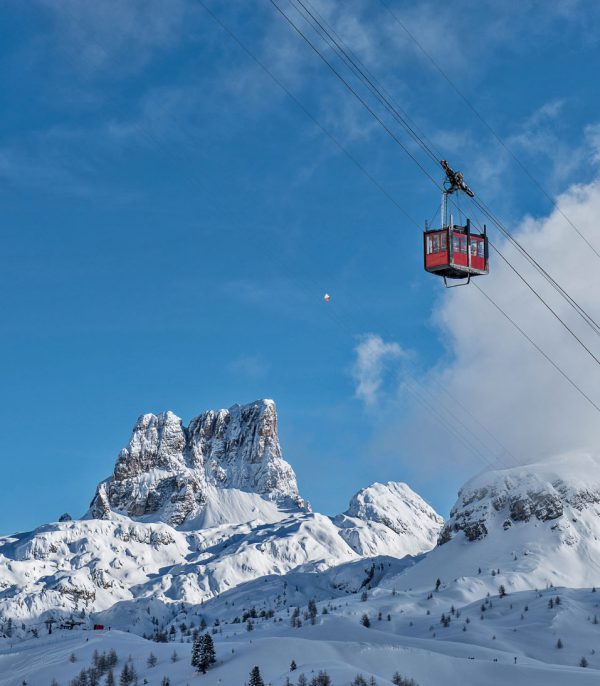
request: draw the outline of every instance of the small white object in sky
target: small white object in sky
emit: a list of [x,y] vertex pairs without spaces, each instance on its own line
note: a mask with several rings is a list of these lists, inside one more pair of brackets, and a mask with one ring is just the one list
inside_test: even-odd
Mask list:
[[331,296],[327,293],[325,293],[324,296],[324,300],[327,302],[329,302],[331,298]]

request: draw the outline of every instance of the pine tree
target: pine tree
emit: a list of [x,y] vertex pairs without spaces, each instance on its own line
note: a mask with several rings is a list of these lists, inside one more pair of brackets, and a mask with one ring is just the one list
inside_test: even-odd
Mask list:
[[316,603],[314,599],[310,599],[308,605],[308,613],[312,626],[316,623],[317,612],[317,607]]
[[435,588],[436,592],[437,590],[438,592],[441,585],[441,581],[439,577],[436,581]]
[[99,670],[95,667],[91,667],[91,668],[87,670],[87,686],[99,686],[99,682],[100,674]]
[[556,647],[559,649],[563,648],[563,644],[561,639],[560,638],[557,640]]
[[194,641],[192,652],[192,658],[191,663],[199,672],[206,673],[210,666],[216,662],[216,655],[212,636],[207,632],[206,634],[198,636]]
[[106,686],[115,686],[115,682],[114,675],[112,669],[107,673],[106,682]]
[[297,686],[307,686],[307,680],[305,675],[303,674],[305,673],[301,673],[298,678]]
[[264,682],[260,673],[260,670],[258,666],[254,666],[250,673],[250,678],[247,686],[265,686]]
[[161,686],[170,686],[170,681],[168,677],[164,676],[161,682]]
[[130,686],[131,682],[132,682],[130,668],[128,663],[125,663],[121,672],[119,682],[120,686]]
[[174,663],[178,661],[179,657],[176,651],[174,650],[172,654],[170,659],[172,663]]
[[191,660],[191,664],[197,671],[201,671],[201,646],[202,638],[199,634],[195,636],[192,649]]
[[297,669],[297,665],[294,659],[293,658],[290,664],[290,672],[294,671]]
[[582,656],[581,660],[580,661],[579,666],[583,668],[587,668],[589,663],[585,656]]
[[504,585],[500,585],[499,588],[499,596],[502,598],[506,596],[507,594],[506,590]]
[[368,614],[363,614],[361,618],[361,623],[364,627],[369,628],[371,625],[370,618],[369,620]]
[[148,657],[147,660],[147,666],[148,668],[152,668],[156,666],[158,660],[157,659],[155,655],[151,652]]

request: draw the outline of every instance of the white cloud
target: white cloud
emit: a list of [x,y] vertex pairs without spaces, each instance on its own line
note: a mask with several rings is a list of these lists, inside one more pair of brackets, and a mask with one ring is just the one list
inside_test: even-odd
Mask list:
[[369,407],[375,406],[380,398],[380,393],[382,388],[385,365],[391,361],[401,358],[404,354],[399,344],[395,342],[386,342],[377,334],[366,334],[355,349],[356,358],[352,370],[352,375],[356,383],[355,395]]
[[[467,402],[479,417],[524,461],[574,449],[600,449],[600,416],[486,300],[475,288],[465,287],[442,293],[435,315],[451,354],[451,362],[446,366],[434,368],[420,380],[423,386],[433,393],[441,386]],[[535,340],[596,403],[600,404],[600,368],[502,262],[492,255],[491,275],[477,279],[477,284],[487,293]],[[598,259],[572,229],[557,210],[545,218],[525,220],[515,233],[517,237],[538,260],[596,321],[600,321],[600,265]],[[560,208],[596,247],[600,248],[600,180],[589,185],[573,187],[558,199]],[[502,250],[559,314],[599,357],[600,341],[564,301],[512,250],[502,244]]]

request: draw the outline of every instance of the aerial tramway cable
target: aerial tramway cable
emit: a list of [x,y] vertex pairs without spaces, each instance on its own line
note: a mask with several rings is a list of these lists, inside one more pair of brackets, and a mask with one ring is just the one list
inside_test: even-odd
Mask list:
[[[307,9],[305,1],[295,0],[297,4],[301,5],[312,21],[308,21],[321,37],[325,36],[329,37],[328,43],[345,64],[352,64],[351,70],[362,80],[366,81],[370,91],[374,94],[411,137],[426,153],[434,161],[439,162],[439,157],[434,150],[416,134],[405,113],[400,113],[391,101],[381,94],[373,80],[365,75],[365,70],[357,66],[357,60],[342,46],[340,41],[325,27],[323,22]],[[470,198],[478,207],[519,251],[527,260],[548,282],[554,289],[597,335],[600,335],[600,326],[572,296],[543,268],[502,223],[478,198]],[[398,138],[365,100],[292,19],[285,12],[275,0],[269,0],[283,18],[311,48],[334,74],[376,120],[436,187],[440,188],[440,184],[436,180]],[[538,297],[579,344],[600,364],[598,360],[556,313],[548,306],[539,294]],[[518,276],[518,271],[503,255],[503,259]],[[493,248],[498,249],[489,241]],[[529,288],[535,293],[535,289]]]
[[396,13],[392,10],[386,0],[378,0],[393,19],[415,44],[422,53],[445,80],[459,97],[488,130],[530,180],[542,193],[557,211],[588,246],[599,259],[600,254],[584,233],[580,230],[546,189],[529,170],[526,166],[464,94],[446,72],[416,37],[398,17]]
[[474,282],[475,288],[514,326],[530,343],[564,378],[589,404],[600,413],[600,406],[593,401],[581,388],[581,387],[572,380],[535,342],[493,299]]
[[[400,212],[410,220],[416,228],[421,228],[418,222],[414,220],[389,192],[368,171],[342,144],[342,143],[319,122],[302,103],[253,52],[202,0],[197,1],[220,28],[231,38],[290,99],[334,144]],[[429,401],[417,396],[411,388],[406,386],[409,391],[421,405],[428,406],[452,435],[479,458],[491,465],[495,463],[506,466],[519,463],[517,459],[503,444],[484,423],[479,420],[474,414],[447,391],[443,389],[445,394],[458,406],[501,448],[504,459],[490,446],[483,443],[481,437],[477,440],[490,452],[491,458],[472,445],[470,440],[471,436],[465,437],[443,417],[439,409],[435,409],[435,402],[440,403],[439,398],[433,398]],[[346,330],[354,337],[354,332],[338,317],[334,316],[333,311],[329,310],[328,315],[338,326]],[[443,410],[453,416],[450,410],[443,404]],[[410,375],[405,374],[409,381],[416,383]],[[510,457],[510,463],[505,459]]]
[[[270,70],[266,65],[262,63],[242,41],[210,10],[202,0],[197,0],[207,12],[221,27],[257,64],[290,98],[334,143],[369,179],[392,203],[406,215],[407,214],[403,209],[378,181],[345,149],[337,139],[330,134]],[[600,412],[600,407],[593,402],[585,393],[560,367],[549,355],[544,352],[522,328],[487,294],[476,286],[482,294],[515,328],[536,350],[539,354],[543,356],[585,400]],[[499,445],[504,447],[493,434],[483,427],[494,439]],[[420,228],[418,224],[409,216],[412,222]]]

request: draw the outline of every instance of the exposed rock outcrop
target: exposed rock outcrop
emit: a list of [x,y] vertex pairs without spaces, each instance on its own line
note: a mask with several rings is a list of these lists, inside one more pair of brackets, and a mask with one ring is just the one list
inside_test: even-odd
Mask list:
[[439,544],[447,543],[457,532],[462,532],[470,542],[484,538],[492,527],[500,524],[506,532],[517,523],[533,521],[545,522],[562,518],[567,510],[581,511],[591,506],[600,504],[600,485],[594,488],[586,478],[586,472],[595,482],[598,474],[598,463],[594,458],[587,456],[572,457],[570,466],[568,457],[540,464],[487,473],[468,482],[459,492],[457,502],[451,511],[450,517],[440,533]]
[[283,459],[277,432],[277,416],[274,401],[262,400],[245,405],[235,405],[227,410],[208,411],[193,419],[186,429],[179,417],[170,412],[143,415],[138,419],[127,447],[120,452],[112,477],[100,484],[87,514],[88,518],[106,518],[115,513],[147,521],[164,521],[176,527],[199,515],[211,499],[218,499],[220,489],[233,489],[253,493],[284,507],[307,508],[299,495],[294,470]]

